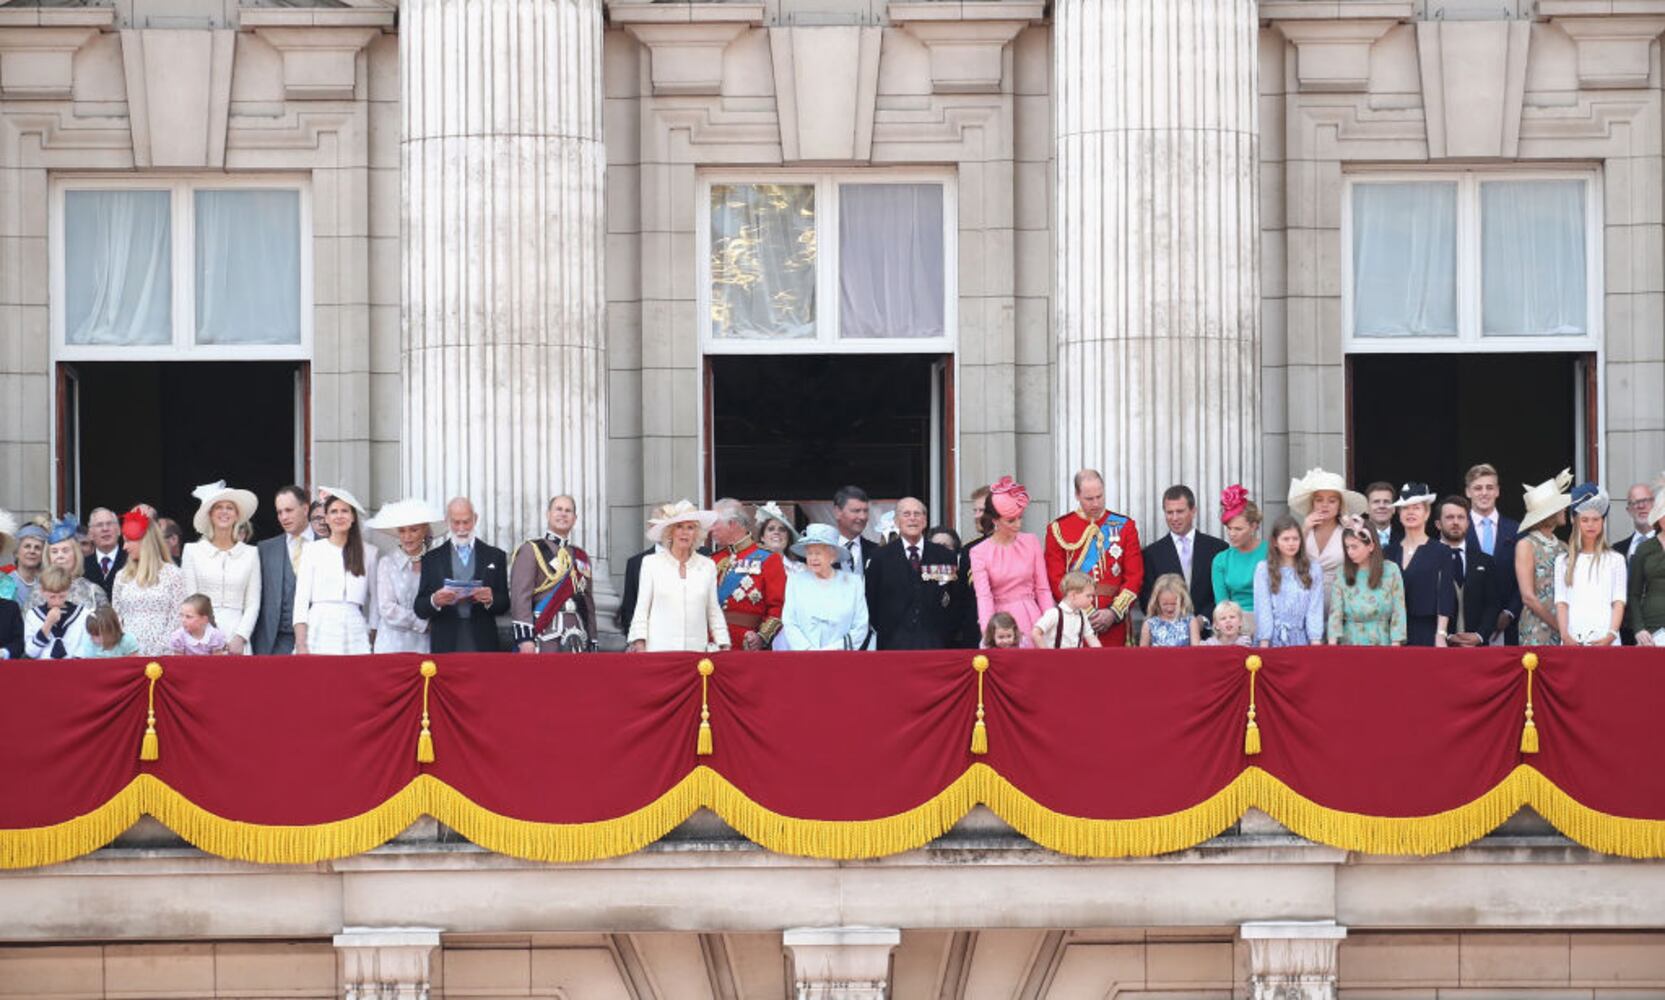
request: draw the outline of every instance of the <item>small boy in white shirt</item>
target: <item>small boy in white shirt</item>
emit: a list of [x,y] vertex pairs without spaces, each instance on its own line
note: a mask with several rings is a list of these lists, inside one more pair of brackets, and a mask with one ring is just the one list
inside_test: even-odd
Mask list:
[[1058,605],[1042,614],[1033,627],[1031,637],[1035,648],[1042,649],[1101,647],[1102,643],[1090,626],[1090,617],[1095,604],[1095,589],[1092,579],[1084,573],[1076,571],[1065,574],[1060,585],[1062,599]]

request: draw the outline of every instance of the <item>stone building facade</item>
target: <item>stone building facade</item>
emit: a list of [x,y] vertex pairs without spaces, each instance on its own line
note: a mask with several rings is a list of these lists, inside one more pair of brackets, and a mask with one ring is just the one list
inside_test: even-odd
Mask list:
[[1112,504],[1155,526],[1160,489],[1184,481],[1206,499],[1233,481],[1276,504],[1286,479],[1314,465],[1449,488],[1470,461],[1493,459],[1509,485],[1570,466],[1619,490],[1656,472],[1665,454],[1665,280],[1657,4],[1548,0],[1299,0],[1094,3],[1083,0],[444,3],[248,6],[198,0],[135,0],[128,4],[0,7],[2,396],[0,506],[35,513],[157,497],[183,507],[190,484],[223,476],[265,489],[288,480],[343,484],[376,503],[404,494],[476,496],[487,536],[503,542],[537,529],[548,493],[575,494],[588,547],[615,565],[639,547],[644,509],[665,499],[730,494],[813,506],[848,476],[883,498],[922,493],[939,519],[963,525],[970,489],[1008,472],[1031,485],[1039,517],[1067,509],[1073,469],[1103,466]]
[[[1156,526],[1160,489],[1183,480],[1205,497],[1236,480],[1271,498],[1309,466],[1450,485],[1467,461],[1495,458],[1508,486],[1573,465],[1618,491],[1665,465],[1665,0],[765,0],[759,3],[604,0],[379,0],[243,6],[223,0],[119,0],[113,5],[0,5],[0,493],[0,507],[32,513],[182,496],[204,478],[343,484],[369,500],[471,493],[496,543],[538,530],[549,492],[579,498],[582,542],[619,572],[650,505],[672,497],[824,500],[827,469],[869,468],[877,496],[917,492],[961,524],[970,489],[1008,472],[1031,485],[1035,522],[1067,508],[1074,467],[1104,467],[1112,504]],[[1094,997],[1115,996],[1638,1000],[1665,994],[1665,868],[1590,855],[1528,819],[1456,854],[1423,860],[1353,858],[1252,824],[1184,855],[1139,862],[1073,862],[977,827],[900,859],[852,864],[782,860],[705,829],[613,863],[552,868],[494,858],[429,828],[361,858],[290,871],[215,861],[153,834],[53,870],[0,874],[0,997],[782,997]],[[799,462],[766,432],[775,425],[817,433],[844,423]]]

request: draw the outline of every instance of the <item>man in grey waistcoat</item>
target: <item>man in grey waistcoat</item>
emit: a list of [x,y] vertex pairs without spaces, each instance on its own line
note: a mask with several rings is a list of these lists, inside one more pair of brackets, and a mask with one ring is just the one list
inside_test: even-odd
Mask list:
[[253,654],[258,655],[287,655],[293,653],[295,644],[292,616],[297,571],[302,547],[314,538],[308,519],[308,497],[299,485],[288,485],[279,490],[273,503],[282,533],[259,543],[257,547],[262,585],[260,610],[251,640]]
[[[421,578],[413,609],[417,616],[429,622],[430,649],[435,653],[499,651],[495,618],[509,610],[509,593],[507,579],[508,560],[505,552],[474,537],[478,516],[469,498],[456,497],[447,506],[448,539],[422,557]],[[448,581],[472,587],[449,586]]]

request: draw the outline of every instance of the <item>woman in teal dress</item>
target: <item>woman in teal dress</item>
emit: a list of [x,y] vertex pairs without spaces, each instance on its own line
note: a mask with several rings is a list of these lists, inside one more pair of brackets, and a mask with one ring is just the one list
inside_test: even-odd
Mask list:
[[1404,645],[1407,637],[1406,607],[1403,580],[1399,567],[1384,558],[1377,533],[1364,519],[1355,515],[1345,519],[1344,538],[1345,561],[1331,584],[1327,630],[1330,645],[1368,646]]
[[1262,515],[1242,485],[1234,485],[1221,492],[1221,517],[1230,547],[1216,556],[1212,564],[1212,582],[1216,602],[1230,600],[1240,605],[1244,613],[1243,631],[1253,635],[1254,589],[1255,567],[1267,559],[1267,543],[1259,537]]

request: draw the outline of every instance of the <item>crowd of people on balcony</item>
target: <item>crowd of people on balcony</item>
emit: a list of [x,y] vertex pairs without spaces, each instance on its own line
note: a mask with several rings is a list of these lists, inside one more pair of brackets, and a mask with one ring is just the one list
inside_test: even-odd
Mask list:
[[[1632,534],[1610,543],[1611,499],[1597,483],[1574,484],[1569,471],[1524,490],[1520,522],[1500,515],[1498,470],[1482,463],[1468,470],[1464,494],[1440,496],[1420,482],[1351,489],[1340,475],[1316,468],[1290,483],[1282,512],[1265,531],[1260,502],[1236,483],[1218,494],[1223,539],[1200,531],[1193,489],[1175,484],[1161,498],[1167,533],[1143,545],[1134,519],[1106,508],[1104,477],[1088,468],[1073,477],[1075,507],[1034,535],[1023,530],[1029,492],[1009,476],[972,493],[976,537],[964,543],[950,526],[930,526],[926,504],[906,496],[869,532],[872,502],[864,490],[848,485],[833,496],[831,522],[798,527],[781,505],[725,499],[704,510],[686,500],[659,506],[646,524],[648,548],[628,558],[615,624],[630,651],[798,650],[1363,645],[1451,646],[1665,645],[1665,482],[1632,485],[1623,501]],[[273,499],[280,534],[250,545],[256,495],[220,482],[196,489],[195,542],[178,545],[179,527],[142,504],[121,515],[96,508],[83,528],[74,514],[23,523],[0,510],[0,552],[12,550],[13,564],[0,568],[0,658],[498,651],[498,618],[509,615],[514,652],[584,652],[599,649],[595,567],[572,537],[579,513],[572,496],[551,499],[543,532],[506,552],[476,537],[477,512],[468,497],[451,499],[442,513],[417,498],[386,503],[373,517],[348,489],[284,487]]]

